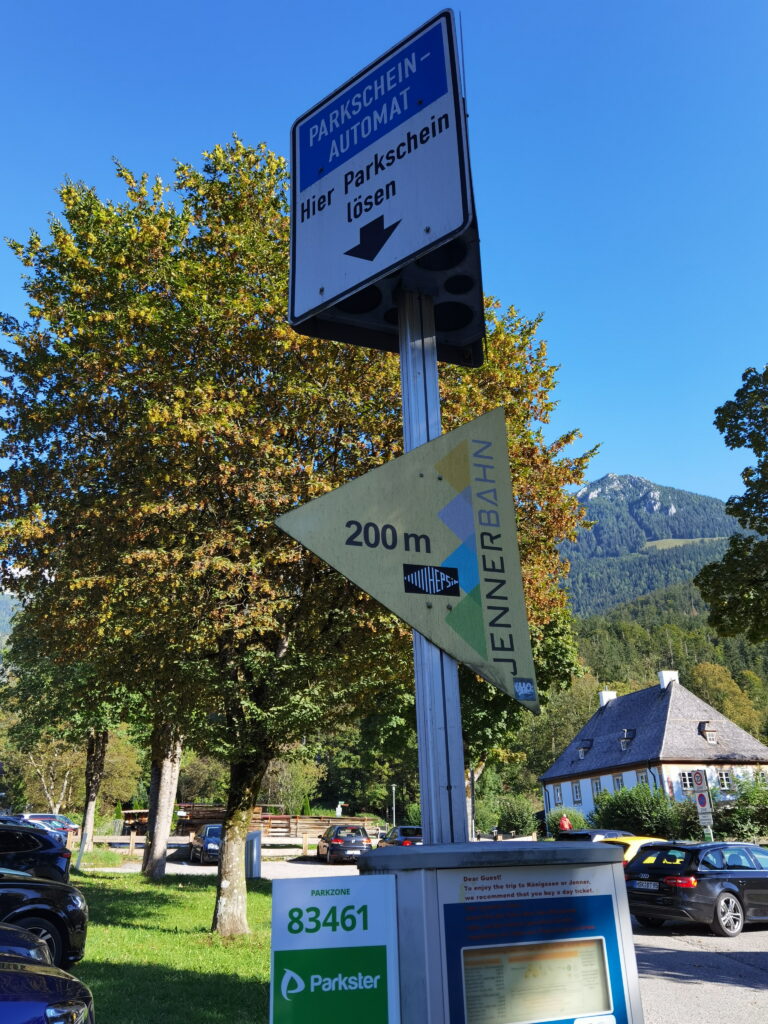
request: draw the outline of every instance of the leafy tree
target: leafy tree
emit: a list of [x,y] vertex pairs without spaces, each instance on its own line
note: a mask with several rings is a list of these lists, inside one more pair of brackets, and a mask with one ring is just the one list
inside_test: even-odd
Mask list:
[[715,411],[715,425],[724,436],[727,448],[747,448],[756,456],[757,464],[744,469],[741,476],[746,489],[743,495],[729,498],[726,508],[749,535],[733,535],[726,552],[719,562],[709,564],[696,576],[696,582],[710,607],[710,622],[724,635],[743,633],[753,642],[768,641],[768,365],[761,370],[749,367],[742,376],[743,383],[733,398]]
[[536,830],[537,824],[533,804],[529,798],[521,794],[510,794],[503,797],[501,801],[498,828],[503,832],[513,832],[521,836],[531,836]]
[[748,697],[740,688],[727,669],[720,665],[708,663],[702,663],[695,666],[686,681],[686,685],[691,691],[742,728],[754,735],[759,735],[762,724],[762,715],[752,704]]
[[[288,228],[286,166],[263,147],[253,150],[237,140],[206,154],[202,169],[182,164],[175,173],[175,201],[166,199],[164,186],[117,166],[126,194],[122,202],[102,201],[92,189],[68,182],[60,189],[63,217],[52,220],[50,242],[36,234],[12,247],[28,271],[29,323],[3,322],[12,346],[0,356],[6,369],[0,478],[3,584],[21,598],[33,628],[61,664],[90,663],[103,693],[139,695],[152,734],[153,788],[158,821],[169,821],[184,739],[230,763],[228,801],[214,927],[226,935],[246,930],[243,842],[268,764],[323,723],[349,723],[388,694],[407,693],[411,665],[406,631],[369,599],[274,528],[277,515],[393,457],[400,449],[398,361],[389,355],[298,337],[284,325]],[[449,366],[442,374],[446,430],[498,405],[507,405],[526,595],[534,629],[552,634],[546,658],[559,678],[569,658],[556,656],[556,622],[565,622],[564,574],[555,543],[576,533],[580,511],[564,485],[580,482],[587,458],[563,455],[575,432],[547,444],[541,432],[553,406],[554,373],[534,321],[488,308],[489,361],[472,375]],[[161,869],[165,843],[158,825],[153,831],[150,870]]]
[[305,803],[308,805],[325,773],[325,768],[310,757],[302,745],[297,744],[282,756],[271,762],[262,780],[261,799],[267,804],[283,804],[286,813],[299,815]]

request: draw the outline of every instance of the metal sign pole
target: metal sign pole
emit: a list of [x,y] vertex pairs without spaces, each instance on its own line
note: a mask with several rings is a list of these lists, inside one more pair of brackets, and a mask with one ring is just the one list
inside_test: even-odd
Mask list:
[[[425,844],[463,843],[468,841],[468,831],[464,782],[464,764],[457,662],[414,630],[413,636],[418,750],[422,826]],[[441,435],[441,422],[433,302],[429,296],[404,291],[399,298],[399,332],[404,448],[407,452]]]

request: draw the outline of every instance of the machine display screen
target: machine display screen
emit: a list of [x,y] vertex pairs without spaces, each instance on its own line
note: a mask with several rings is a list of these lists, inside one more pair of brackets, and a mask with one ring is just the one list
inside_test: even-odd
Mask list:
[[502,945],[465,947],[462,951],[466,1024],[537,1024],[611,1013],[612,1003],[604,940],[599,938]]

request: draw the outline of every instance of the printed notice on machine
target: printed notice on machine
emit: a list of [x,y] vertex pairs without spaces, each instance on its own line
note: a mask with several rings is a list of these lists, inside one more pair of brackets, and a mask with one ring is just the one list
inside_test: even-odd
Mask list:
[[462,952],[466,1024],[539,1024],[566,1019],[611,1021],[612,1004],[604,941],[600,938],[463,948]]

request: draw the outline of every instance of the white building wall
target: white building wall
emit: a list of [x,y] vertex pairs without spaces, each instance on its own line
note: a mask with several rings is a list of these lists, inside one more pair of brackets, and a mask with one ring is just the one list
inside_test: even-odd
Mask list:
[[[543,787],[545,808],[547,812],[557,806],[565,806],[575,808],[587,817],[595,808],[595,792],[592,781],[599,780],[600,790],[612,794],[620,788],[634,788],[642,780],[637,777],[645,773],[647,783],[652,791],[660,786],[659,769],[654,767],[653,769],[645,769],[617,770],[609,774],[599,774],[571,781],[567,780],[559,783],[548,783]],[[573,785],[576,781],[580,786],[581,802],[574,801]],[[661,783],[661,788],[665,788],[666,783]]]
[[714,765],[670,764],[663,765],[664,790],[678,802],[693,796],[690,775],[697,768],[706,772],[709,787],[713,798],[726,798],[735,792],[735,783],[740,778],[753,778],[756,771],[765,771],[767,767],[723,764]]

